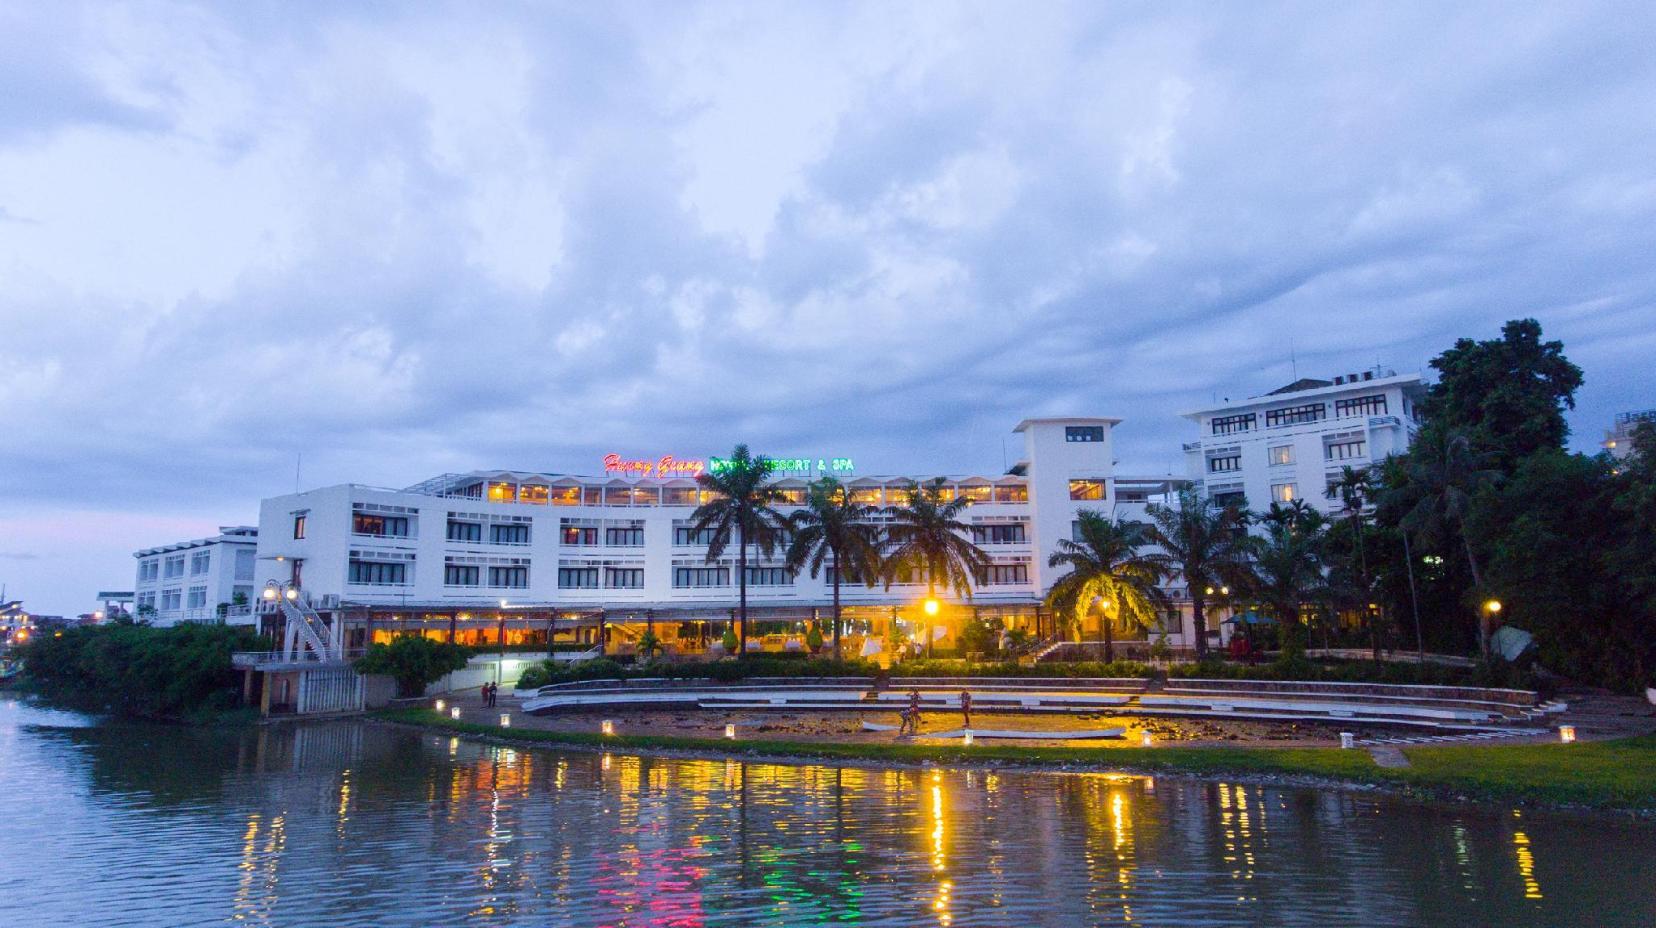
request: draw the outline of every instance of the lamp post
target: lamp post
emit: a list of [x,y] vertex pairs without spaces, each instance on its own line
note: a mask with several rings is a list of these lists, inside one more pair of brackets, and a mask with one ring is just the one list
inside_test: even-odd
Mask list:
[[932,625],[940,610],[940,603],[935,597],[929,596],[923,601],[922,610],[928,619],[925,626],[926,644],[926,652],[929,660],[933,654],[933,642],[935,637]]
[[501,612],[498,617],[497,639],[500,657],[497,663],[497,685],[503,682],[503,669],[505,657],[505,645],[504,636],[506,616],[505,611],[508,607],[508,600],[503,598],[499,602]]
[[1498,599],[1490,598],[1483,603],[1482,608],[1483,616],[1480,631],[1480,636],[1484,646],[1484,656],[1488,658],[1488,650],[1492,627],[1495,620],[1503,609],[1503,605]]

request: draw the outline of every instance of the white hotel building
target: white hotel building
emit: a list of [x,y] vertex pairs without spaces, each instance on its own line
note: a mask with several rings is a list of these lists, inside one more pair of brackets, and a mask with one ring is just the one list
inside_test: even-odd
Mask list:
[[1337,513],[1342,503],[1326,497],[1328,487],[1346,465],[1363,470],[1409,448],[1418,430],[1418,403],[1426,392],[1420,376],[1379,369],[1321,380],[1305,378],[1264,395],[1184,414],[1199,426],[1201,438],[1184,444],[1189,475],[1198,487],[1219,502],[1239,502],[1258,512],[1273,503],[1301,499],[1326,513]]
[[[709,564],[706,541],[691,529],[691,513],[708,498],[693,477],[709,460],[656,457],[635,460],[608,455],[601,476],[496,471],[444,475],[402,490],[345,484],[266,499],[260,506],[256,584],[294,584],[321,615],[344,625],[347,649],[411,632],[471,644],[598,643],[625,654],[648,628],[672,651],[691,654],[710,648],[733,617],[737,599],[735,549]],[[964,517],[993,566],[968,600],[947,595],[939,618],[921,614],[925,585],[842,586],[850,655],[885,646],[895,634],[951,648],[963,617],[973,614],[1039,633],[1051,630],[1039,602],[1056,577],[1045,562],[1085,507],[1140,520],[1145,506],[1183,481],[1115,476],[1111,432],[1120,420],[1108,418],[1025,419],[1015,429],[1024,439],[1023,459],[1005,475],[943,477],[946,492],[973,500]],[[749,648],[797,650],[807,622],[830,616],[832,593],[829,578],[787,572],[777,557],[749,556]],[[826,473],[838,477],[860,502],[897,505],[912,481],[928,481],[937,475],[857,476],[850,457],[786,460],[776,484],[784,495],[783,511],[803,503],[808,482]]]
[[134,595],[137,618],[161,627],[189,621],[212,622],[249,615],[255,592],[257,529],[250,526],[222,526],[216,536],[144,549],[134,553],[137,562]]

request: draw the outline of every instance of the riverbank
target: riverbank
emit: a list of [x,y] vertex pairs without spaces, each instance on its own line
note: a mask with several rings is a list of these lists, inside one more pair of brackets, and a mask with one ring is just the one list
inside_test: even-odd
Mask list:
[[393,709],[370,714],[377,720],[522,746],[653,752],[720,758],[736,756],[805,762],[840,761],[880,764],[1018,768],[1187,775],[1347,788],[1361,787],[1438,800],[1622,813],[1648,819],[1656,818],[1656,735],[1573,744],[1411,746],[1400,749],[1411,765],[1405,768],[1380,767],[1367,751],[1311,747],[1168,746],[1104,752],[1095,747],[941,743],[913,744],[789,740],[745,737],[739,739],[581,732],[510,728],[450,718],[428,709]]

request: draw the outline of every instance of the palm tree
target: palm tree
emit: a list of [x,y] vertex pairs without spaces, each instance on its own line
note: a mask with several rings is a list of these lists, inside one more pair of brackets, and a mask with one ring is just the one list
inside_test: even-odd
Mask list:
[[1314,510],[1307,509],[1308,516],[1297,520],[1270,522],[1264,536],[1250,536],[1246,543],[1250,554],[1249,571],[1242,588],[1270,609],[1282,630],[1285,651],[1299,640],[1300,608],[1303,603],[1321,597],[1326,588],[1322,558],[1326,530],[1324,518]]
[[1366,563],[1363,509],[1375,488],[1374,476],[1367,468],[1359,470],[1348,465],[1343,467],[1338,478],[1328,484],[1326,498],[1340,500],[1342,509],[1352,528],[1358,559],[1356,574],[1357,592],[1361,593],[1363,612],[1369,629],[1374,660],[1380,660],[1380,644],[1375,623],[1367,608],[1366,601],[1370,587]]
[[790,538],[785,565],[792,571],[808,568],[810,576],[817,577],[827,562],[833,570],[833,597],[832,628],[835,659],[841,659],[840,640],[842,624],[841,585],[844,580],[851,579],[873,586],[879,574],[880,531],[872,519],[877,513],[875,507],[853,501],[849,492],[834,477],[825,477],[809,486],[805,506],[788,517]]
[[764,556],[774,553],[787,520],[771,506],[780,499],[780,494],[771,486],[770,478],[775,464],[765,455],[752,456],[746,444],[738,444],[729,460],[717,470],[705,472],[697,476],[697,482],[714,496],[692,513],[692,531],[698,534],[712,530],[705,562],[713,563],[723,555],[733,539],[738,545],[738,569],[739,601],[737,629],[738,655],[745,657],[747,635],[747,567],[749,545]]
[[1108,611],[1112,607],[1128,627],[1149,627],[1168,608],[1169,600],[1158,584],[1166,577],[1167,567],[1153,555],[1142,554],[1138,549],[1147,543],[1144,528],[1138,524],[1111,520],[1096,511],[1083,509],[1077,513],[1078,540],[1060,539],[1048,562],[1049,567],[1070,567],[1069,573],[1057,580],[1045,598],[1054,615],[1072,615],[1078,622],[1095,601],[1104,603],[1105,661],[1114,662],[1112,623]]
[[1266,526],[1288,526],[1304,524],[1308,519],[1320,516],[1305,500],[1296,498],[1285,504],[1273,501],[1264,514],[1248,514],[1251,520]]
[[[1400,528],[1419,537],[1441,537],[1451,528],[1460,534],[1475,589],[1483,589],[1479,564],[1465,528],[1473,496],[1481,487],[1498,478],[1498,473],[1484,466],[1491,455],[1474,450],[1467,435],[1460,432],[1439,433],[1433,429],[1427,429],[1408,453],[1408,483],[1422,495],[1400,521]],[[1485,657],[1488,653],[1488,628],[1480,610],[1478,625],[1480,651]]]
[[1195,627],[1195,649],[1198,660],[1206,656],[1205,610],[1210,590],[1241,578],[1245,572],[1246,552],[1246,513],[1234,506],[1219,506],[1193,489],[1187,488],[1180,492],[1176,508],[1152,503],[1146,509],[1152,521],[1148,531],[1148,540],[1162,549],[1159,560],[1168,574],[1182,576],[1191,597]]
[[889,520],[886,530],[887,553],[883,564],[886,586],[890,586],[900,571],[925,575],[929,598],[934,597],[938,586],[948,587],[961,597],[970,597],[973,583],[984,574],[990,559],[967,537],[971,527],[959,517],[971,502],[963,496],[945,499],[942,477],[923,484],[909,483],[904,504],[884,507],[883,513]]

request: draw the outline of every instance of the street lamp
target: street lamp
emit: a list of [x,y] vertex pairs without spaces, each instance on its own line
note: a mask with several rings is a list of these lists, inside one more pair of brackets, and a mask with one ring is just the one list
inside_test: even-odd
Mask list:
[[932,597],[928,597],[923,603],[922,606],[924,613],[929,616],[936,616],[939,612],[940,608],[940,604],[938,600]]
[[1486,601],[1483,605],[1484,610],[1488,615],[1492,617],[1499,614],[1503,607],[1501,602],[1493,598]]

